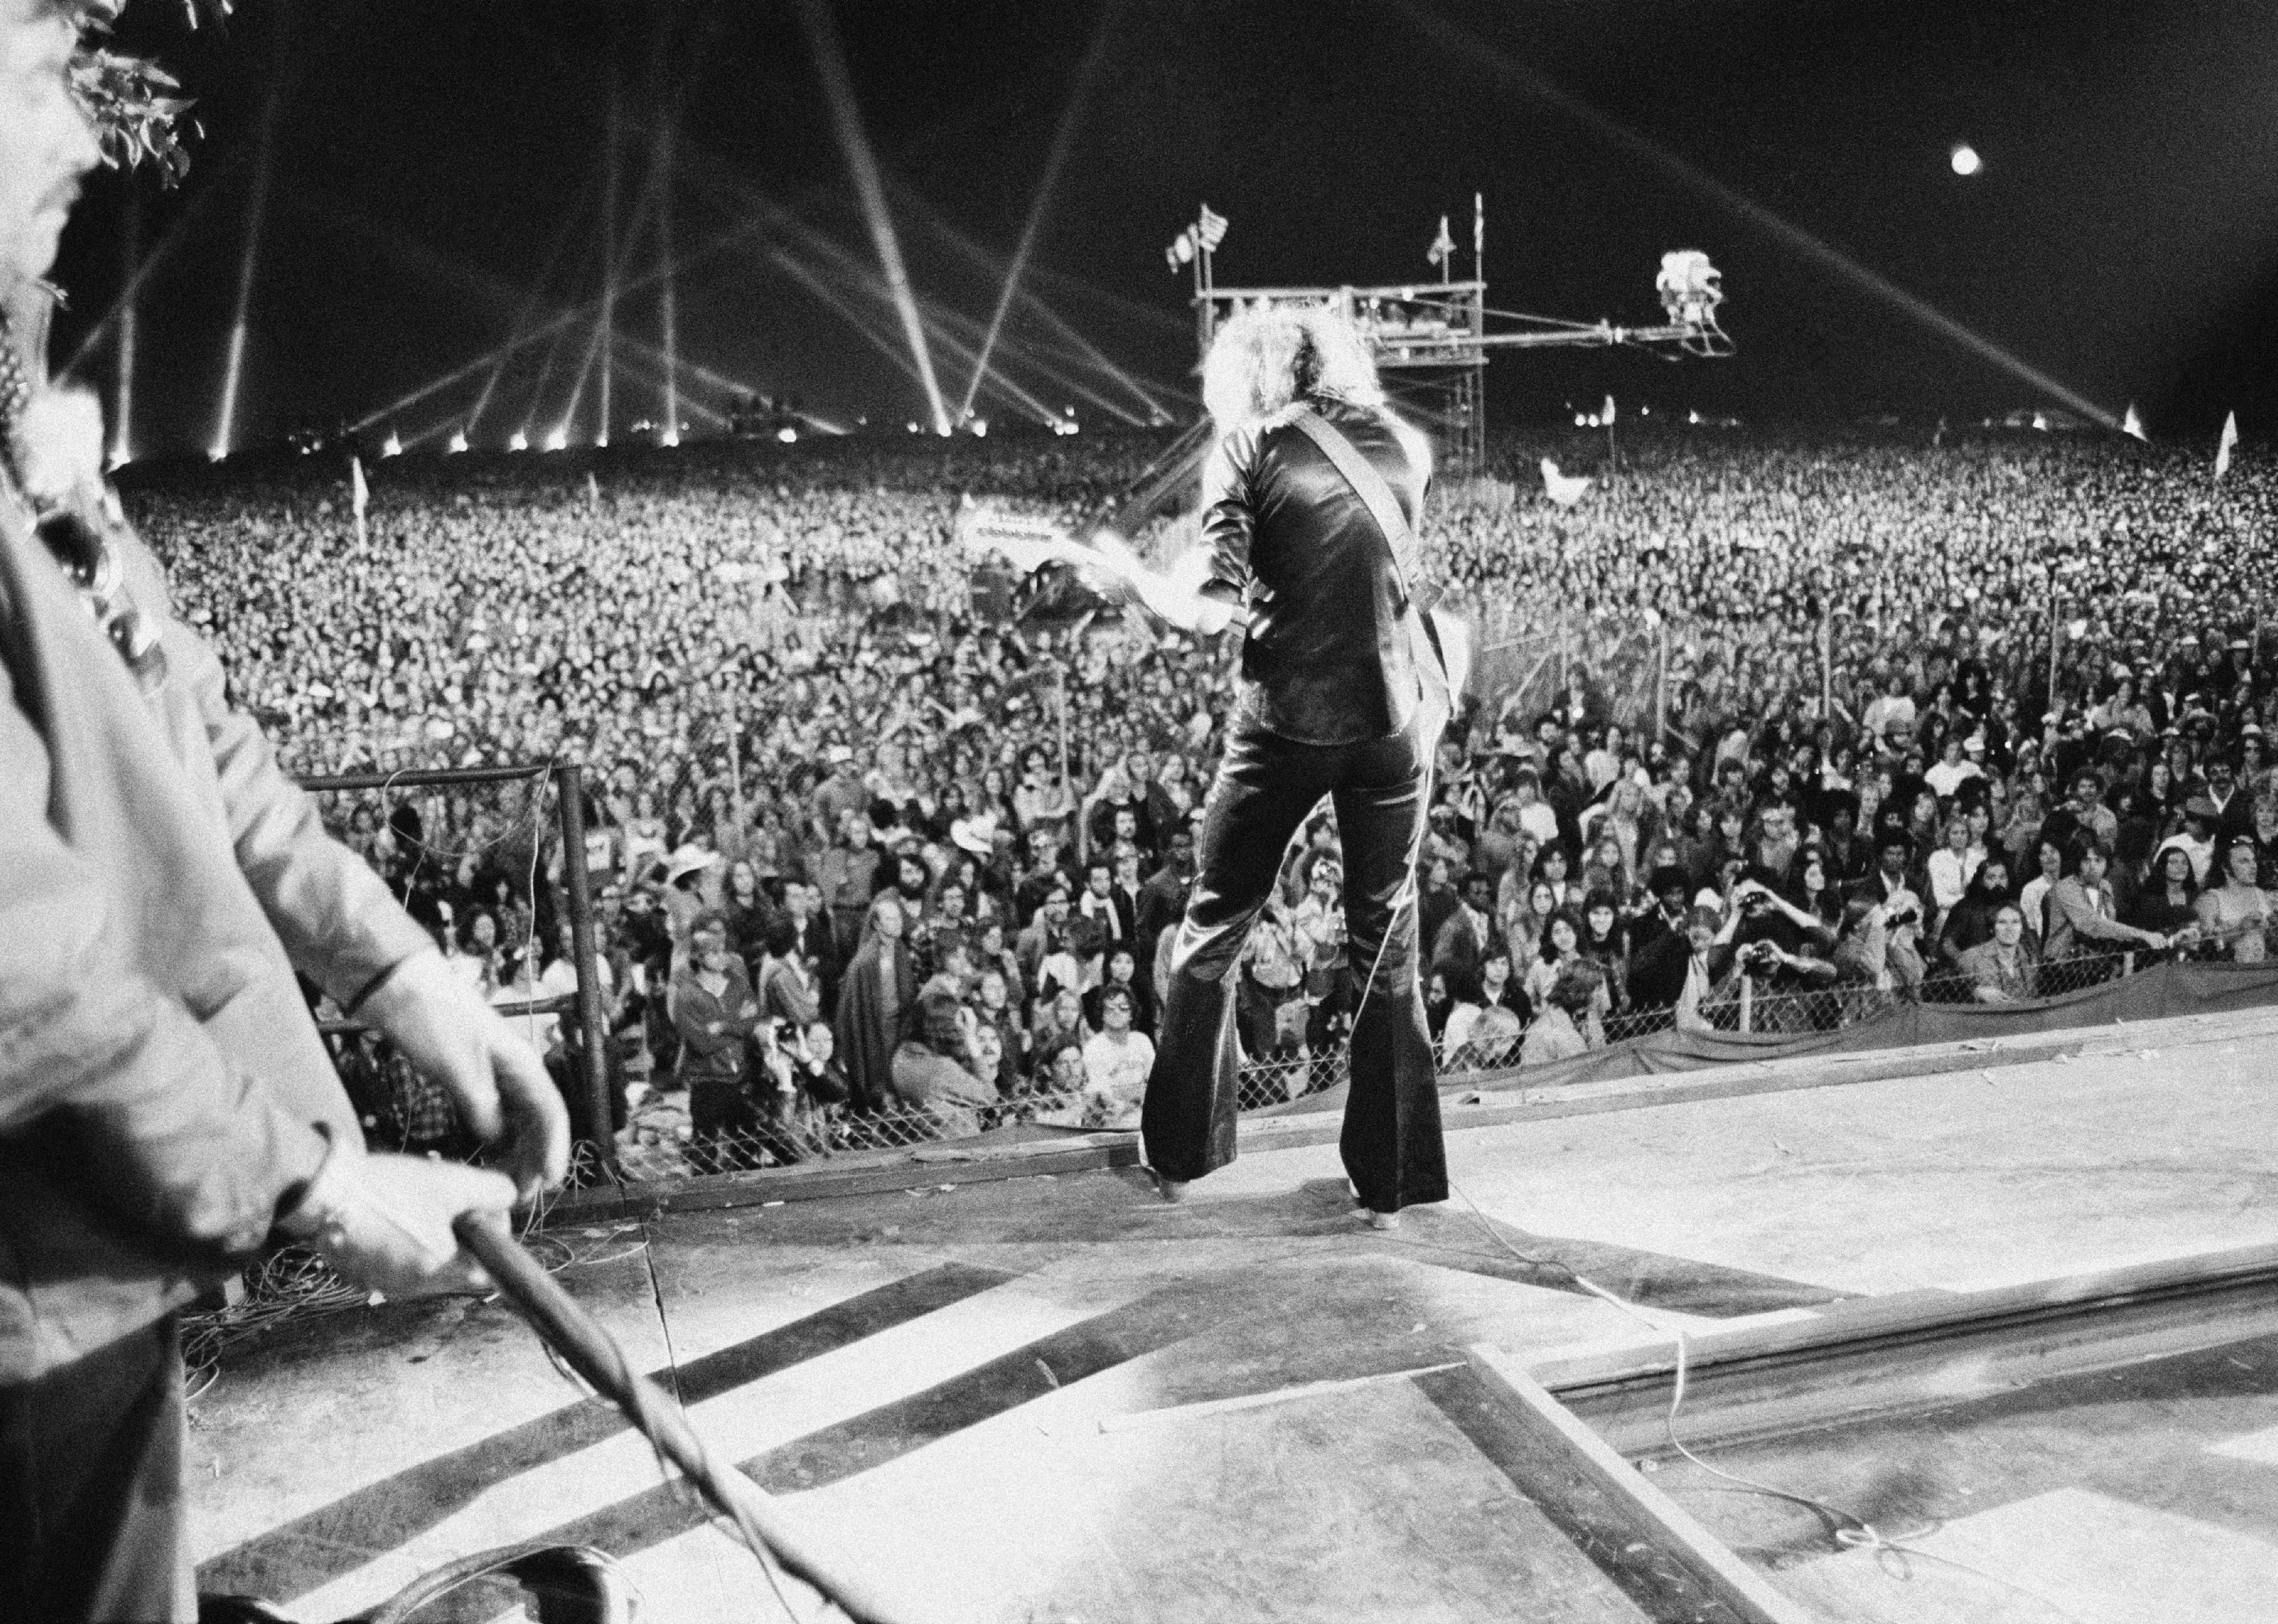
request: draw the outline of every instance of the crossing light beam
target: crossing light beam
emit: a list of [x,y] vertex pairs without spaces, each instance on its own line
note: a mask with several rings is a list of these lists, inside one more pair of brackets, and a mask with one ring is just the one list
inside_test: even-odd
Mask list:
[[880,171],[864,130],[839,39],[826,0],[800,0],[799,12],[823,86],[838,142],[855,184],[860,202],[938,435],[951,433],[951,420],[935,372],[923,324],[885,200]]

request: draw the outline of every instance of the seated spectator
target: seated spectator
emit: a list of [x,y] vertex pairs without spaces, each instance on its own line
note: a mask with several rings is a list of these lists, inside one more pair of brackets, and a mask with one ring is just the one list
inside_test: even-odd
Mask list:
[[1108,984],[1100,990],[1101,1029],[1089,1036],[1082,1047],[1089,1091],[1112,1102],[1113,1121],[1135,1124],[1156,1052],[1149,1037],[1132,1027],[1134,997],[1128,985]]
[[1598,1010],[1606,995],[1601,970],[1589,960],[1575,958],[1563,965],[1547,993],[1544,1004],[1528,1029],[1521,1049],[1520,1064],[1531,1068],[1577,1056],[1604,1044]]
[[983,1080],[972,1067],[973,1017],[947,994],[935,993],[921,999],[915,1029],[894,1051],[891,1075],[894,1104],[912,1121],[928,1125],[929,1137],[956,1138],[978,1133],[983,1125],[983,1112],[996,1105],[998,1092],[994,1082]]
[[2268,957],[2270,927],[2278,902],[2261,884],[2256,846],[2251,836],[2236,839],[2228,850],[2221,882],[2200,892],[2196,901],[2200,937],[2218,954],[2237,963],[2261,963]]
[[1992,915],[1991,937],[1961,954],[1957,969],[1968,980],[1974,1000],[1981,1003],[2009,1003],[2036,997],[2039,966],[2037,952],[2027,934],[2022,910],[2015,902],[2005,900],[1999,903]]

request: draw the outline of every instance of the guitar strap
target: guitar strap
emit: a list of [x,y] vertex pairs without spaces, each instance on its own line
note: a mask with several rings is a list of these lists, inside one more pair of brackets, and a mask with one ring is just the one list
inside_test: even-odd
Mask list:
[[1415,601],[1410,583],[1415,576],[1419,543],[1388,482],[1342,432],[1307,405],[1294,412],[1290,420],[1327,456],[1372,514],[1390,558],[1403,627],[1425,696],[1440,713],[1434,728],[1446,725],[1465,679],[1450,662],[1448,640],[1434,617]]
[[1332,461],[1372,513],[1390,554],[1402,608],[1408,608],[1413,601],[1409,583],[1415,573],[1418,542],[1394,491],[1383,476],[1340,430],[1307,405],[1294,413],[1293,421]]

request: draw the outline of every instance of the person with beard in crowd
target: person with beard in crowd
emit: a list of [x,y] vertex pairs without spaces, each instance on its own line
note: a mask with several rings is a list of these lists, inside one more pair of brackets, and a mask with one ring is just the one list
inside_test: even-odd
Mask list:
[[906,919],[898,896],[889,889],[873,897],[860,942],[843,977],[834,1025],[837,1050],[850,1083],[852,1109],[868,1113],[884,1109],[895,1097],[892,1069],[897,1048],[916,1016],[917,973],[904,937]]

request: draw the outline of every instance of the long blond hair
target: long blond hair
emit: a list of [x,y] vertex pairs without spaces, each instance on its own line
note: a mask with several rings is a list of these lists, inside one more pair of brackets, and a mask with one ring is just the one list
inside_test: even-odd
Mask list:
[[1350,321],[1332,309],[1261,305],[1235,315],[1219,327],[1204,365],[1204,402],[1222,433],[1263,420],[1303,399],[1332,399],[1357,406],[1382,407],[1386,399],[1365,342]]

